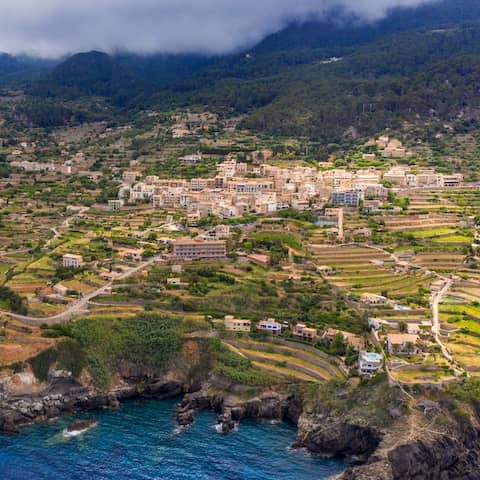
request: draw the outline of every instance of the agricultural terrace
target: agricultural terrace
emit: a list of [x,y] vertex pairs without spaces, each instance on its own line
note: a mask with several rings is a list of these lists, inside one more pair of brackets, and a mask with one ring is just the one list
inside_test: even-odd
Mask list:
[[440,308],[440,319],[442,323],[448,325],[449,335],[447,347],[459,364],[468,371],[476,375],[480,370],[480,283],[470,280],[468,281],[463,280],[455,282],[454,286],[444,300]]
[[388,253],[366,247],[353,245],[341,246],[333,246],[311,245],[311,249],[315,263],[319,266],[328,266],[334,269],[334,274],[328,277],[328,282],[337,287],[357,297],[364,293],[371,293],[385,296],[397,302],[420,307],[425,304],[425,296],[431,278],[423,272],[405,269],[401,270],[397,268],[394,261]]
[[263,341],[257,341],[244,338],[228,339],[224,340],[225,344],[231,347],[233,351],[249,359],[258,368],[277,375],[283,377],[312,382],[323,382],[343,378],[343,374],[336,364],[336,360],[316,348],[296,342],[277,340],[271,342]]

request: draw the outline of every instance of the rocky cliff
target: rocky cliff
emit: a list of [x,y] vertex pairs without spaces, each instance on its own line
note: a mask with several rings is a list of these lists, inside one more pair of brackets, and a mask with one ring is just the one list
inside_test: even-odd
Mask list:
[[177,372],[156,377],[150,376],[118,377],[109,392],[100,392],[88,384],[88,379],[76,380],[64,372],[53,372],[47,384],[40,384],[24,372],[20,378],[0,378],[0,431],[15,432],[23,425],[78,411],[102,408],[119,408],[121,401],[138,396],[160,399],[184,396],[176,408],[175,415],[180,426],[187,426],[194,422],[196,412],[207,409],[215,411],[218,415],[218,432],[229,433],[245,418],[258,418],[293,422],[299,427],[294,447],[305,448],[319,455],[341,457],[353,462],[352,467],[339,476],[338,480],[480,480],[480,416],[475,409],[460,417],[453,412],[448,402],[421,401],[413,404],[400,397],[400,393],[380,382],[366,388],[337,386],[314,391],[293,385],[280,388],[256,389],[227,382],[211,375],[202,385],[193,386]]
[[[480,423],[478,414],[473,410],[470,416],[455,417],[447,401],[438,403],[423,399],[413,404],[399,398],[401,391],[391,391],[387,384],[380,384],[366,390],[354,390],[354,394],[346,399],[347,408],[337,402],[312,402],[305,398],[305,392],[268,390],[247,398],[240,391],[232,395],[208,383],[203,389],[185,396],[176,409],[176,417],[179,424],[184,426],[191,425],[198,410],[213,409],[218,415],[218,431],[225,433],[232,431],[239,422],[246,418],[270,419],[294,422],[298,428],[297,439],[294,447],[303,448],[323,456],[344,458],[352,462],[352,467],[339,476],[337,480],[480,480]],[[385,402],[377,402],[375,395],[383,395]],[[336,394],[341,398],[346,395],[343,390]],[[377,416],[375,421],[371,415]]]
[[110,391],[104,392],[93,387],[87,378],[75,379],[67,372],[51,372],[48,382],[43,383],[34,378],[31,372],[23,373],[0,379],[0,431],[9,432],[16,432],[23,425],[85,410],[93,410],[101,408],[119,408],[121,401],[140,396],[162,400],[176,397],[182,394],[184,390],[184,379],[171,374],[160,377],[152,377],[142,376],[126,378],[117,378]]

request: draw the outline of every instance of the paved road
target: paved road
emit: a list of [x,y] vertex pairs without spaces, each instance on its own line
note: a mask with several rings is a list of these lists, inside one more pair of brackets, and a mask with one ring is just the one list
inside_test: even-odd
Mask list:
[[432,331],[434,335],[436,341],[440,346],[444,357],[451,362],[454,362],[454,359],[440,339],[440,330],[439,309],[439,305],[443,297],[448,291],[451,287],[453,283],[452,280],[447,280],[441,290],[437,292],[433,292],[431,297],[432,317]]
[[[82,314],[86,313],[88,310],[88,303],[94,298],[108,291],[113,286],[113,281],[110,281],[105,285],[84,296],[62,313],[48,317],[39,317],[18,315],[10,312],[0,311],[4,315],[21,321],[28,324],[33,325],[65,323]],[[137,273],[157,261],[159,257],[153,257],[150,259],[143,262],[136,266],[129,269],[119,276],[116,280],[120,280],[125,279]]]

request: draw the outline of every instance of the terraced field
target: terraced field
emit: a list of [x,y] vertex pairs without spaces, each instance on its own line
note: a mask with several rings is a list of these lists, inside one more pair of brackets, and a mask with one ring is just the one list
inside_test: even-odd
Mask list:
[[452,248],[448,249],[443,249],[440,251],[424,251],[416,253],[415,264],[416,264],[425,268],[433,270],[440,273],[451,273],[459,270],[464,266],[466,255],[462,250],[457,248]]
[[327,265],[335,268],[336,274],[328,279],[331,283],[340,288],[353,291],[360,294],[367,293],[380,294],[386,290],[390,298],[400,300],[407,295],[417,293],[420,287],[427,288],[431,279],[422,272],[410,274],[406,273],[395,273],[394,268],[394,262],[388,254],[361,246],[351,246],[335,247],[312,245],[311,249],[314,253],[315,262],[319,265]]
[[424,235],[424,231],[428,232],[441,233],[454,231],[460,218],[455,214],[445,214],[430,213],[426,214],[397,215],[393,216],[382,217],[387,229],[392,232],[403,232],[407,231],[419,236]]
[[[443,323],[448,323],[460,330],[449,337],[447,346],[457,362],[467,370],[472,371],[480,371],[480,306],[476,303],[467,303],[459,304],[458,302],[462,300],[462,294],[460,290],[454,288],[451,298],[446,298],[447,303],[440,305],[440,318]],[[467,302],[465,297],[463,301]]]
[[259,342],[251,340],[241,339],[229,339],[225,342],[234,348],[241,354],[248,358],[259,368],[276,374],[282,376],[304,381],[316,382],[316,383],[330,380],[334,378],[340,378],[343,376],[338,367],[331,362],[328,356],[312,347],[294,342],[277,343],[265,342]]

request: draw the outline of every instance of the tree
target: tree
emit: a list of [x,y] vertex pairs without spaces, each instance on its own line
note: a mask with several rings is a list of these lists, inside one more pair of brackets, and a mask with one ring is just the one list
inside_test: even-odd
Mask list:
[[331,344],[330,349],[331,353],[335,355],[341,356],[345,354],[347,349],[347,347],[344,336],[342,333],[337,333],[334,337]]

